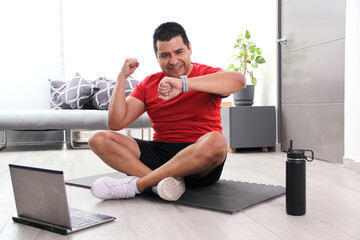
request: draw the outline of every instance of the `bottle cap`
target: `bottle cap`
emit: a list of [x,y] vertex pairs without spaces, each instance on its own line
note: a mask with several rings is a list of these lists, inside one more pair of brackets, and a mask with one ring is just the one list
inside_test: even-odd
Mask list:
[[[290,146],[287,152],[287,158],[292,159],[304,159],[309,162],[313,161],[314,157],[314,152],[311,150],[297,149],[293,149],[293,142],[294,141],[290,140]],[[311,152],[311,159],[307,159],[306,155],[305,157],[305,152]]]
[[287,152],[287,157],[293,159],[303,159],[305,158],[304,151],[302,150],[291,150]]

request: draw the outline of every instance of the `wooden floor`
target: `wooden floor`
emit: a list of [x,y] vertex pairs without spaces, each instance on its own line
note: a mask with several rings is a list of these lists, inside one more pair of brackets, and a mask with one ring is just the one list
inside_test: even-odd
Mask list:
[[[10,163],[63,170],[67,179],[89,176],[114,171],[102,163],[89,149],[79,149],[75,150],[60,146],[58,147],[28,147],[16,148],[10,147],[0,152],[0,239],[49,239],[53,240],[58,239],[127,239],[189,239],[193,240],[200,239],[303,239],[360,239],[360,175],[339,165],[317,160],[307,164],[307,212],[305,216],[296,217],[287,215],[285,209],[285,195],[232,215],[169,204],[151,202],[140,199],[105,201],[100,201],[92,197],[89,190],[68,186],[67,191],[71,207],[115,216],[117,221],[66,236],[64,236],[14,223],[11,218],[16,213],[8,165]],[[228,158],[221,178],[235,180],[285,186],[285,168],[286,154],[278,152],[239,152],[228,154]]]

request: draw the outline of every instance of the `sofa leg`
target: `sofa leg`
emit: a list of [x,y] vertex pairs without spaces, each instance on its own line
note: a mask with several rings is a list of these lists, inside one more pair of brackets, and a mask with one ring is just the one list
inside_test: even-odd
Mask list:
[[[79,149],[89,148],[88,142],[76,142],[76,137],[73,135],[80,132],[80,130],[72,130],[71,128],[69,135],[70,133],[70,144],[72,148],[77,149],[81,148]],[[146,128],[142,128],[140,129],[141,133],[141,139],[144,140],[145,138],[146,133],[145,132]],[[151,128],[147,128],[148,131],[147,136],[148,134],[147,138],[149,141],[152,140],[151,133]],[[128,128],[127,130],[126,128],[126,135],[128,136],[132,136],[132,129]],[[85,131],[87,131],[86,129]]]
[[76,142],[75,143],[74,138],[73,136],[75,131],[78,132],[78,130],[72,130],[71,128],[70,133],[70,144],[72,148],[76,149],[80,149],[89,148],[89,146],[87,142],[80,142],[82,143]]
[[6,130],[2,130],[3,134],[3,143],[0,147],[0,151],[4,149],[5,147],[6,149],[7,143],[7,139]]
[[152,140],[151,133],[151,128],[148,128],[148,140],[151,141]]
[[131,129],[126,129],[126,136],[131,136]]

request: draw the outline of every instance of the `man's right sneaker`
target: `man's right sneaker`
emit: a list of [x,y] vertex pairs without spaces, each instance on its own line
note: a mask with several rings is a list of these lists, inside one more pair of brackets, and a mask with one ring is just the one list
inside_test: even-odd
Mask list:
[[[178,200],[185,191],[185,183],[183,178],[180,178],[168,177],[160,181],[156,187],[156,191],[159,196],[163,199],[169,201],[174,201]],[[154,188],[153,191],[155,190]]]
[[120,179],[107,177],[103,177],[98,179],[92,184],[91,188],[91,192],[94,197],[101,199],[118,199],[131,198],[135,197],[135,196],[137,192],[136,181],[138,177],[131,176],[131,177],[122,178]]

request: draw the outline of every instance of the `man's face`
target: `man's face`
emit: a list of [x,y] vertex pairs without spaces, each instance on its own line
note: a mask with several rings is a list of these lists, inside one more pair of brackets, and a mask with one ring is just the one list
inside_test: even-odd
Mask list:
[[188,75],[192,69],[192,66],[190,57],[192,52],[190,43],[189,48],[185,45],[181,36],[173,37],[170,41],[157,41],[157,49],[158,49],[156,54],[158,62],[161,68],[166,75],[170,77],[174,77],[178,78],[182,75]]

